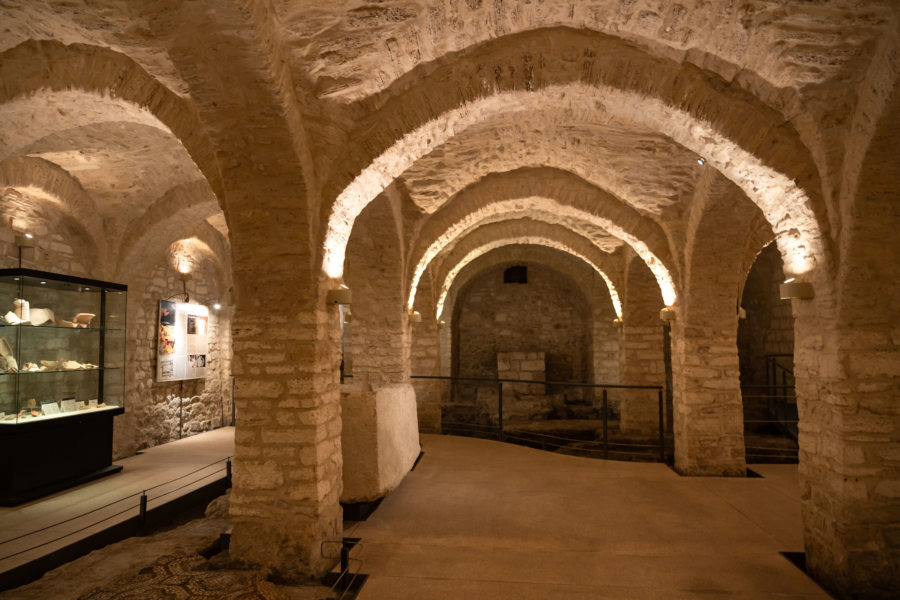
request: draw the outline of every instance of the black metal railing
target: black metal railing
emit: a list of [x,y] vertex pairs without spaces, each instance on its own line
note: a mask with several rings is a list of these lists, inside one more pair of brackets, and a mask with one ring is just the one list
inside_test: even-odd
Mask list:
[[[442,402],[442,433],[487,438],[565,453],[608,459],[658,461],[666,462],[664,387],[660,385],[636,385],[598,384],[562,381],[413,375],[410,379],[442,381],[449,385],[448,394],[442,394],[448,402]],[[642,431],[638,433],[622,433],[617,426],[619,418],[618,406],[624,401],[635,400],[625,395],[638,396],[644,406]],[[523,417],[516,404],[526,404],[531,398],[557,399],[556,406],[535,418]],[[647,408],[655,403],[650,425]],[[505,386],[520,390],[513,394],[505,393]],[[528,387],[537,392],[528,395]],[[647,398],[647,391],[655,397]],[[595,392],[600,391],[599,402]]]
[[[35,542],[15,551],[8,551],[0,557],[0,562],[52,545],[107,523],[108,534],[104,529],[90,533],[87,538],[70,544],[62,549],[54,549],[47,554],[29,563],[0,572],[0,590],[18,586],[28,582],[45,571],[84,554],[96,548],[133,535],[146,532],[149,524],[148,516],[163,506],[148,509],[148,504],[179,491],[217,477],[200,486],[201,490],[223,481],[221,493],[230,486],[232,470],[231,457],[227,457],[166,481],[137,492],[120,497],[103,505],[46,526],[0,541],[0,551],[14,542],[34,538]],[[61,532],[48,539],[39,542],[37,535],[59,528],[64,525],[77,522],[77,529]],[[179,486],[166,490],[162,489],[176,482],[181,482]],[[116,511],[98,518],[108,508]]]

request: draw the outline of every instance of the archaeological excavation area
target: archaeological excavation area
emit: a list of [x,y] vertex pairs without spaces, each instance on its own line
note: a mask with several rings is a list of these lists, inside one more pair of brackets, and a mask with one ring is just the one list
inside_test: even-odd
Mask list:
[[[807,576],[839,600],[896,598],[900,580],[900,4],[892,0],[747,1],[657,0],[103,0],[11,0],[0,5],[0,446],[9,463],[0,479],[0,504],[14,507],[93,480],[116,481],[119,459],[234,424],[229,559],[286,583],[322,578],[336,563],[324,546],[347,535],[358,511],[385,499],[380,518],[358,530],[406,549],[368,564],[387,571],[417,556],[403,544],[427,533],[438,547],[461,533],[475,498],[508,501],[561,531],[602,533],[607,522],[703,527],[695,498],[722,498],[765,524],[768,517],[741,487],[748,477],[770,478],[766,499],[800,487],[794,522]],[[565,514],[566,493],[509,495],[501,480],[575,492],[596,473],[606,502]],[[371,597],[447,598],[454,585],[426,577],[411,587],[372,577]],[[662,571],[691,567],[675,550],[690,541],[647,536],[641,556],[661,556]],[[572,585],[617,563],[585,563],[583,572],[549,559],[541,564]],[[689,499],[685,513],[665,510],[667,493]],[[524,552],[530,538],[523,533],[495,546]],[[718,503],[710,521],[731,523],[732,509]],[[711,538],[737,554],[748,538]],[[428,522],[441,501],[462,511]],[[489,552],[459,574],[494,563]],[[656,470],[624,475],[627,463]],[[526,533],[531,523],[509,519]]]

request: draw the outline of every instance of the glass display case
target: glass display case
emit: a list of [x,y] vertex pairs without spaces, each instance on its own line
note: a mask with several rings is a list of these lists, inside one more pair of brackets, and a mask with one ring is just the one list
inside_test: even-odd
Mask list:
[[120,470],[111,464],[113,416],[124,412],[126,286],[122,285],[25,269],[0,269],[0,450],[7,456],[19,457],[0,478],[0,504],[14,504]]

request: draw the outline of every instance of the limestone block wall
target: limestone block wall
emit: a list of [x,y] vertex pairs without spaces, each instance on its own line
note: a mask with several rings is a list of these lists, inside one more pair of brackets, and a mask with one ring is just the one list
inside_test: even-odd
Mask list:
[[[422,322],[412,323],[410,339],[410,371],[412,375],[441,375],[441,338],[445,329],[435,320],[433,303],[431,301],[431,290],[426,286],[420,286],[424,289],[417,295],[416,308],[422,316]],[[412,379],[412,384],[415,391],[418,410],[417,414],[420,432],[441,433],[441,404],[444,397],[449,395],[449,383],[444,381]]]
[[[546,352],[497,352],[497,375],[499,379],[512,379],[538,381],[546,381]],[[503,383],[504,395],[521,394],[542,395],[546,394],[546,386],[542,384],[512,383]]]
[[145,283],[130,287],[127,338],[129,372],[126,376],[127,413],[117,419],[114,440],[114,455],[127,456],[139,450],[231,424],[231,333],[230,307],[215,311],[212,306],[221,300],[213,275],[208,269],[199,269],[187,285],[191,302],[205,305],[210,308],[207,366],[206,379],[156,383],[157,325],[159,301],[179,292],[183,284],[169,265],[159,265]]
[[592,361],[591,344],[591,311],[581,294],[568,279],[544,267],[529,265],[527,284],[504,284],[502,268],[489,270],[472,280],[458,298],[454,312],[456,344],[454,372],[459,376],[478,377],[497,377],[497,357],[499,352],[543,352],[546,358],[546,378],[557,381],[585,381],[589,379]]

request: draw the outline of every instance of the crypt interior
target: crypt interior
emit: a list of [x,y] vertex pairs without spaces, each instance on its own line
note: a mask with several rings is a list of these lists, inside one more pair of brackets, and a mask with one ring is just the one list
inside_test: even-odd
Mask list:
[[[751,459],[744,418],[776,355],[795,392],[794,439],[806,570],[834,598],[890,598],[900,589],[900,165],[900,3],[890,0],[791,2],[772,0],[435,0],[171,0],[11,0],[0,5],[0,269],[20,267],[128,285],[124,414],[114,417],[113,456],[118,458],[225,425],[235,403],[231,557],[290,579],[322,576],[332,565],[319,548],[342,534],[342,504],[390,497],[414,466],[422,434],[448,433],[449,423],[495,423],[496,390],[410,377],[500,378],[665,387],[667,409],[625,393],[610,394],[618,431],[652,436],[663,419],[672,470],[684,478],[746,477]],[[158,302],[182,291],[211,308],[206,378],[169,383],[156,381]],[[503,387],[511,424],[590,414],[599,399],[585,390],[557,393],[537,383]]]

